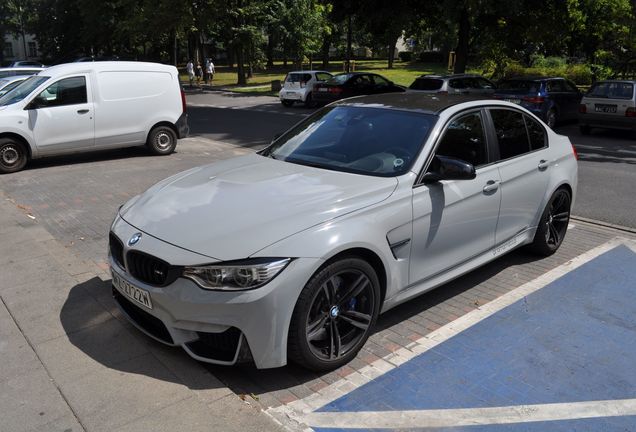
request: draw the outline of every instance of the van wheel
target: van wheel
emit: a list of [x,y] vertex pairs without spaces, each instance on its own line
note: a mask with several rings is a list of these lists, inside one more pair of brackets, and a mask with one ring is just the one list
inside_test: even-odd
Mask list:
[[0,139],[0,173],[11,173],[19,171],[23,169],[27,162],[28,154],[24,145],[16,140],[9,138]]
[[156,155],[167,155],[173,153],[176,147],[177,139],[175,132],[169,126],[158,126],[151,131],[148,137],[147,144],[151,152]]

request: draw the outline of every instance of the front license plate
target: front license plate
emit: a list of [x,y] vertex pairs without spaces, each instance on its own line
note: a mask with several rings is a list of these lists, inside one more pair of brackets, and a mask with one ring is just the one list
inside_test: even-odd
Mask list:
[[153,308],[150,296],[147,291],[134,286],[129,283],[113,271],[111,271],[112,277],[112,282],[116,289],[129,298],[139,304],[149,309]]
[[610,113],[616,113],[617,111],[617,106],[615,105],[604,105],[598,104],[596,105],[595,106],[595,112]]

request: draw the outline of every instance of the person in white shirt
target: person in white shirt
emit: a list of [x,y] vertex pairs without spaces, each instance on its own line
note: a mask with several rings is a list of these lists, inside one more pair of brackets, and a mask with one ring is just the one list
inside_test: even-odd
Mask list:
[[207,77],[209,81],[206,83],[208,83],[208,85],[210,80],[211,82],[212,80],[215,72],[215,68],[213,63],[211,59],[209,59],[209,62],[207,66]]
[[190,86],[191,88],[193,85],[193,84],[195,77],[194,65],[192,60],[189,60],[186,66],[186,70],[189,78]]

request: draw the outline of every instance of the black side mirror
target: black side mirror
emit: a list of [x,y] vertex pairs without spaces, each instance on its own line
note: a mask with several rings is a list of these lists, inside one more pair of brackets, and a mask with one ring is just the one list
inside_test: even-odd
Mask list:
[[430,183],[442,180],[470,180],[476,177],[475,167],[471,164],[465,161],[455,158],[437,155],[434,158],[429,168],[428,172],[425,173],[423,179],[424,183]]

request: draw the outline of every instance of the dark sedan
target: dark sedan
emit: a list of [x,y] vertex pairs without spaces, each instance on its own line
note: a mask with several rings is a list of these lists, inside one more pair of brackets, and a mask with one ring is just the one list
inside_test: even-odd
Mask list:
[[356,73],[344,73],[336,75],[331,79],[323,83],[317,84],[314,89],[314,101],[320,104],[326,104],[337,100],[354,96],[378,94],[385,93],[404,92],[405,88],[395,84],[387,79],[377,74],[361,72]]
[[510,79],[499,82],[494,97],[518,104],[529,110],[547,123],[551,128],[560,120],[576,120],[579,106],[582,95],[574,84],[563,78],[554,77],[550,78],[539,77],[537,78],[518,78]]

